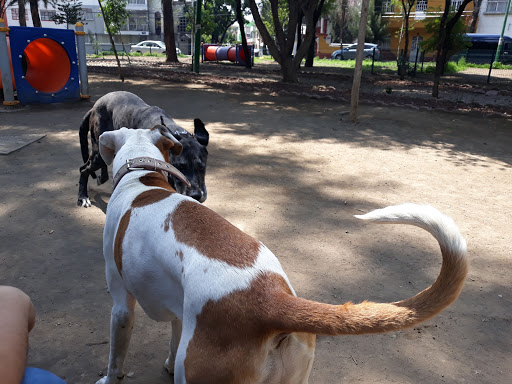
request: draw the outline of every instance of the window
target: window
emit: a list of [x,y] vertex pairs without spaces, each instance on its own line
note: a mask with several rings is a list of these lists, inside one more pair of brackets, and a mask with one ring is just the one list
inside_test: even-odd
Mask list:
[[507,2],[506,0],[489,0],[487,3],[487,7],[486,12],[491,13],[505,13]]
[[146,4],[146,0],[128,0],[128,4],[146,5],[144,4]]
[[83,20],[90,21],[94,20],[94,14],[92,9],[82,8],[83,16]]
[[184,16],[180,16],[179,19],[178,29],[178,33],[182,33],[182,34],[186,33],[187,21],[186,17]]
[[384,0],[382,4],[382,9],[383,13],[394,13],[394,5],[391,0]]
[[428,4],[428,0],[419,0],[417,1],[416,10],[418,12],[425,12],[427,9]]
[[141,11],[139,12],[134,12],[129,15],[127,23],[122,27],[122,31],[148,31],[148,18],[147,13]]
[[41,21],[53,21],[53,17],[56,15],[56,11],[50,10],[41,10],[40,13],[40,17]]
[[[19,9],[17,8],[11,8],[11,13],[13,21],[14,20],[19,20]],[[25,16],[25,20],[28,20],[28,16],[26,12]]]
[[451,6],[451,10],[455,12],[457,11],[463,2],[463,0],[452,0]]

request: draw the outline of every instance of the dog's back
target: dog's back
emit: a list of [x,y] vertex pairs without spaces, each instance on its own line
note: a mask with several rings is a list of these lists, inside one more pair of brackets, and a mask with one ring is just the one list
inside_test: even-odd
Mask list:
[[[177,130],[186,131],[179,127],[168,114],[162,109],[158,107],[149,105],[136,95],[130,92],[122,91],[115,91],[107,94],[100,98],[95,104],[96,110],[101,116],[110,116],[112,125],[109,130],[116,130],[122,127],[127,127],[139,129],[150,129],[156,125],[161,124],[164,119],[164,125],[172,131]],[[99,132],[98,137],[103,132]]]

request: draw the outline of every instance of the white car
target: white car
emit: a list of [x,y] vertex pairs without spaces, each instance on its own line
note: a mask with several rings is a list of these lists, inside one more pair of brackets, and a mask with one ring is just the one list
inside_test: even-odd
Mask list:
[[131,48],[130,52],[135,53],[135,52],[144,54],[145,53],[165,53],[166,51],[166,47],[164,42],[160,41],[154,41],[149,40],[145,41],[142,41],[135,45],[132,45]]
[[[135,45],[132,45],[130,51],[131,53],[135,53],[135,52],[144,54],[145,53],[159,53],[166,54],[166,47],[164,42],[160,41],[153,41],[149,40],[147,41],[143,41]],[[181,54],[181,50],[178,48],[176,48],[177,55]]]

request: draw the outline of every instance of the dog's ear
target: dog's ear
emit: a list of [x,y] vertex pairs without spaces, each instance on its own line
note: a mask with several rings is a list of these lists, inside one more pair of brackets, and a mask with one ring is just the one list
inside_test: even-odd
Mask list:
[[195,120],[194,118],[194,135],[196,136],[197,140],[201,145],[206,146],[208,145],[209,139],[209,134],[207,130],[206,129],[204,124],[200,119],[196,118]]
[[174,156],[178,156],[182,153],[183,147],[181,143],[169,132],[168,128],[162,125],[153,127],[158,129],[160,133],[163,137],[161,142],[163,147],[163,151],[170,151]]
[[116,151],[116,131],[108,131],[100,135],[99,140],[99,150],[102,157],[106,164],[112,164]]

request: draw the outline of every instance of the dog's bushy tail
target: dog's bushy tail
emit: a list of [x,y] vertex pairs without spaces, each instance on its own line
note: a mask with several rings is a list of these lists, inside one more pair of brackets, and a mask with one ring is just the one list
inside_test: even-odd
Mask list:
[[79,133],[80,143],[81,152],[84,163],[88,163],[87,162],[89,158],[88,136],[89,130],[89,124],[90,116],[92,112],[91,108],[86,114],[83,119],[79,129]]
[[[277,315],[279,326],[282,330],[332,335],[376,333],[391,331],[413,326],[437,314],[457,299],[463,286],[468,269],[465,241],[453,220],[432,207],[410,204],[405,204],[376,210],[361,216],[355,216],[361,219],[381,223],[395,223],[415,225],[426,230],[436,238],[440,246],[443,260],[440,273],[435,283],[412,298],[392,303],[376,303],[365,301],[359,304],[348,303],[341,305],[330,305],[306,300],[285,294],[279,294],[278,302],[282,312]],[[276,323],[275,315],[272,323]]]

